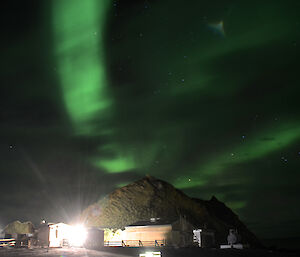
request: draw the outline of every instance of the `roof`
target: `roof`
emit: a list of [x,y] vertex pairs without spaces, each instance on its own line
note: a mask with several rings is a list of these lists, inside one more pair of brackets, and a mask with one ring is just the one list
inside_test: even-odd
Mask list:
[[144,221],[139,221],[135,223],[129,225],[126,227],[141,226],[149,226],[153,225],[151,226],[160,225],[170,225],[176,221],[176,219],[170,220],[163,220],[159,218],[155,218],[157,219],[153,219]]
[[52,226],[50,227],[61,226],[71,226],[65,223],[59,222],[61,223],[49,223],[48,225],[49,227]]

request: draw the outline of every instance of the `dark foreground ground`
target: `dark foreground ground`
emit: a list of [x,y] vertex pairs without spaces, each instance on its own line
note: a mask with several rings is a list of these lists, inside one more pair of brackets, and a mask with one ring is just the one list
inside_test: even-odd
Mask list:
[[74,257],[138,257],[140,253],[144,253],[147,251],[162,251],[162,257],[197,257],[195,256],[204,257],[247,257],[293,257],[300,256],[298,252],[278,252],[266,250],[244,250],[228,249],[224,250],[216,249],[185,248],[177,249],[166,249],[158,248],[154,249],[144,248],[116,248],[105,247],[101,251],[91,250],[87,250],[82,248],[78,248],[62,249],[61,248],[55,249],[49,249],[49,251],[46,249],[7,248],[9,249],[0,248],[0,256],[13,257]]
[[293,250],[300,249],[300,237],[291,237],[289,238],[278,238],[262,239],[260,240],[263,245],[269,248],[284,249],[289,249]]

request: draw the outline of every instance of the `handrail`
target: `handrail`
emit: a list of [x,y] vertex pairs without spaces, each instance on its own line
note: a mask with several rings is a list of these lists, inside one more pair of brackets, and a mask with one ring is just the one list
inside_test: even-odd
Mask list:
[[165,246],[166,244],[166,240],[149,240],[145,241],[141,240],[122,240],[120,241],[104,241],[104,246],[112,246],[131,247],[146,247],[144,246],[150,247],[148,246],[154,247],[158,247]]

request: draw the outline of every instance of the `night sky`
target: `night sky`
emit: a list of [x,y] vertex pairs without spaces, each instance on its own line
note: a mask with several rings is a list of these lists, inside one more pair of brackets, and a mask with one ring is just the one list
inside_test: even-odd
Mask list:
[[0,228],[14,220],[39,222],[43,218],[51,222],[62,221],[69,222],[75,219],[81,210],[116,188],[139,179],[148,174],[167,181],[190,196],[205,199],[214,195],[235,211],[250,229],[260,237],[285,237],[300,236],[300,97],[299,77],[300,31],[300,2],[285,0],[260,1],[218,0],[209,1],[191,0],[113,0],[65,0],[37,1],[7,1],[0,9],[1,29],[0,174],[1,205],[0,210]]

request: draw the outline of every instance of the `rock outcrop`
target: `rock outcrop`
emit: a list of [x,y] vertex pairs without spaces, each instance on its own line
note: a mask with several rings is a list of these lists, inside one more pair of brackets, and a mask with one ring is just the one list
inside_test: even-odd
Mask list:
[[9,234],[13,235],[18,234],[32,234],[34,231],[34,227],[32,223],[30,221],[24,222],[23,223],[17,220],[7,225],[3,230],[5,234]]
[[261,247],[260,243],[253,233],[249,231],[245,225],[241,222],[236,214],[223,203],[213,197],[208,201],[191,198],[186,195],[181,191],[175,188],[167,182],[148,176],[147,177],[121,188],[117,189],[107,196],[87,208],[82,214],[82,220],[89,226],[97,226],[107,228],[123,229],[126,226],[142,220],[147,220],[153,217],[157,217],[168,220],[173,219],[177,219],[183,215],[192,224],[197,228],[204,228],[213,229],[215,232],[217,243],[226,243],[228,232],[230,228],[237,228],[242,237],[243,242],[248,243],[254,247]]

